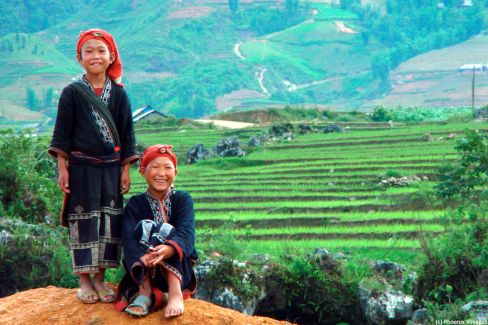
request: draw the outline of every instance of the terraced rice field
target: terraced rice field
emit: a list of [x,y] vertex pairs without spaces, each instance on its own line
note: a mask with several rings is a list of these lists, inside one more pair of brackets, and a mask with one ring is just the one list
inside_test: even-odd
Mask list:
[[[301,135],[291,142],[269,144],[258,148],[243,158],[216,158],[190,166],[180,165],[176,187],[190,192],[195,200],[197,232],[201,239],[234,237],[242,254],[265,253],[277,256],[291,251],[307,253],[318,247],[361,256],[375,256],[401,262],[414,259],[420,252],[418,238],[421,232],[430,240],[444,232],[442,224],[443,211],[402,203],[402,198],[419,190],[431,188],[435,182],[438,168],[442,163],[456,160],[455,139],[461,137],[466,129],[488,129],[487,125],[478,123],[446,124],[395,125],[367,123],[346,123],[347,132],[330,134],[317,133]],[[156,143],[174,143],[180,158],[192,144],[203,143],[208,147],[214,146],[221,137],[236,134],[245,144],[251,135],[262,133],[264,129],[256,127],[237,131],[203,130],[180,132],[155,132],[136,133],[139,141],[149,145]],[[395,171],[405,176],[418,175],[423,181],[406,187],[382,188],[378,186],[378,176],[388,171]],[[143,191],[145,187],[143,179],[134,172],[132,193]],[[425,133],[431,134],[436,140],[424,141]]]

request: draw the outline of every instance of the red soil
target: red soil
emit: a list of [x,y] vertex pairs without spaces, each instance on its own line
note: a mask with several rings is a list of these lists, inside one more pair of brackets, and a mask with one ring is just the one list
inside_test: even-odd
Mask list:
[[185,299],[185,313],[181,316],[167,320],[163,314],[163,310],[156,311],[143,318],[132,318],[124,312],[115,311],[112,304],[97,303],[88,305],[80,302],[76,297],[76,289],[67,289],[50,286],[46,288],[33,289],[25,291],[0,299],[0,324],[34,324],[38,325],[45,324],[115,324],[119,325],[126,324],[170,324],[174,325],[215,324],[291,324],[283,321],[277,321],[269,318],[248,316],[233,310],[217,306],[210,303],[195,299]]

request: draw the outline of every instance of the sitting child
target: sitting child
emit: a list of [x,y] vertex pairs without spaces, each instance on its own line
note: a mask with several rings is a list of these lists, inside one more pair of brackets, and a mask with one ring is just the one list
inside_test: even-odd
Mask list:
[[170,145],[155,145],[146,149],[141,158],[140,173],[146,180],[148,187],[146,192],[131,197],[125,208],[122,235],[122,239],[126,274],[119,285],[115,308],[120,311],[124,310],[128,313],[135,316],[146,316],[151,308],[156,310],[164,299],[167,303],[164,313],[165,317],[172,317],[181,315],[184,311],[184,299],[189,297],[196,291],[196,280],[192,266],[197,257],[194,246],[195,236],[193,201],[191,197],[187,192],[174,190],[173,184],[177,171],[177,159]]

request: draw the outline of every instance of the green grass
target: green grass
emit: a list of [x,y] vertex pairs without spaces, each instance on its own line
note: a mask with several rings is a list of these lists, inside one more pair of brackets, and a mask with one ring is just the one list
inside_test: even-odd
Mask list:
[[319,3],[314,3],[310,6],[315,9],[318,9],[318,13],[315,17],[315,19],[320,20],[331,20],[335,19],[340,20],[354,19],[358,19],[357,14],[353,13],[349,11]]
[[336,218],[342,222],[347,222],[370,221],[373,223],[379,220],[392,220],[396,219],[419,220],[427,221],[437,219],[443,216],[443,211],[438,211],[433,210],[429,211],[403,211],[381,212],[376,211],[366,212],[330,213],[332,214],[319,214],[312,212],[307,214],[291,215],[281,212],[275,214],[271,213],[238,211],[227,212],[197,213],[196,220],[213,220],[236,221],[255,221],[258,226],[260,221],[258,220],[280,218],[320,218]]
[[[433,123],[417,124],[408,124],[386,129],[376,128],[368,121],[369,129],[356,129],[340,134],[314,134],[300,135],[293,141],[259,147],[243,158],[213,158],[190,166],[181,164],[175,186],[190,192],[194,198],[198,236],[217,240],[222,236],[233,237],[240,247],[242,254],[263,252],[276,257],[291,250],[298,253],[309,253],[319,246],[338,252],[353,252],[355,261],[381,254],[372,252],[378,250],[394,260],[411,261],[420,254],[419,243],[415,238],[422,230],[429,236],[443,232],[444,211],[422,207],[397,205],[399,198],[421,191],[432,191],[438,166],[456,159],[454,147],[456,140],[424,141],[423,134],[430,133],[436,138],[454,132],[459,138],[466,129],[486,128],[483,124],[471,123],[457,123],[442,125]],[[429,175],[429,180],[405,187],[381,189],[376,186],[379,175],[392,170],[403,175]],[[181,143],[186,145],[197,139],[216,142],[223,135],[229,135],[231,131],[204,129],[188,131]],[[145,186],[143,179],[132,169],[133,181],[132,193],[143,190]],[[249,135],[263,133],[263,128],[256,127],[245,131],[241,130],[235,133],[243,139]],[[144,133],[145,139],[156,139],[158,134]],[[175,132],[167,137],[175,140],[182,135]],[[198,248],[205,249],[203,242]]]
[[[284,235],[291,234],[357,234],[361,233],[374,234],[382,234],[387,233],[393,235],[396,233],[407,232],[417,232],[421,231],[430,232],[441,232],[446,229],[442,226],[437,224],[415,225],[393,224],[387,225],[373,225],[352,227],[336,226],[330,225],[319,227],[305,227],[299,226],[291,228],[260,228],[254,229],[251,227],[242,229],[225,229],[225,233],[233,235],[273,235],[280,234]],[[214,229],[206,228],[201,231],[207,234],[217,234],[221,232],[221,229]]]
[[250,63],[273,66],[274,69],[279,70],[283,70],[285,74],[298,75],[303,82],[310,80],[318,79],[322,77],[322,75],[314,70],[305,59],[298,56],[294,56],[290,55],[276,44],[267,40],[256,40],[245,43],[241,48],[243,54]]

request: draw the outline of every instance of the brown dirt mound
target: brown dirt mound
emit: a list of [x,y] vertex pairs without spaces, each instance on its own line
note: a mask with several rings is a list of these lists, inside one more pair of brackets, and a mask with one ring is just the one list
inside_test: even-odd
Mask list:
[[164,318],[163,311],[159,310],[139,319],[133,318],[123,312],[115,311],[112,304],[99,303],[90,305],[82,304],[76,297],[76,289],[67,289],[50,286],[46,288],[33,289],[25,291],[0,299],[0,324],[88,324],[92,325],[99,324],[152,324],[167,324],[178,325],[203,324],[291,324],[283,321],[277,321],[269,318],[248,316],[233,310],[224,308],[196,299],[186,299],[185,304],[185,313],[181,316],[170,319]]

